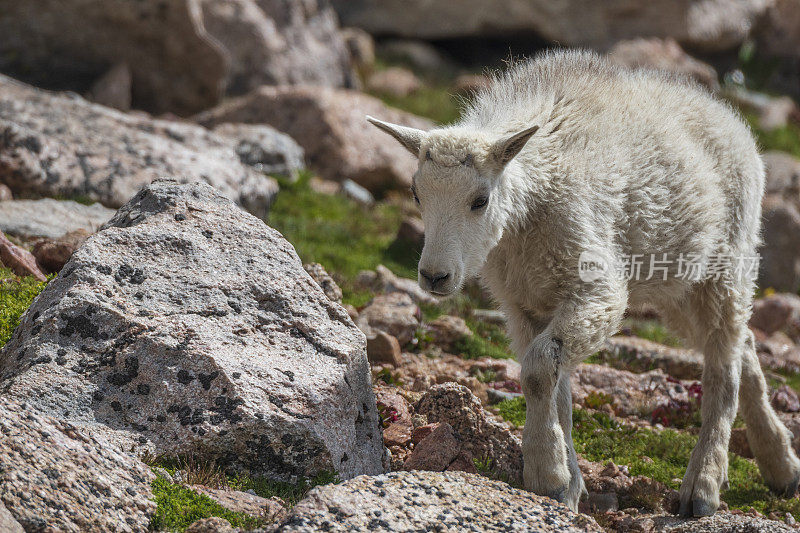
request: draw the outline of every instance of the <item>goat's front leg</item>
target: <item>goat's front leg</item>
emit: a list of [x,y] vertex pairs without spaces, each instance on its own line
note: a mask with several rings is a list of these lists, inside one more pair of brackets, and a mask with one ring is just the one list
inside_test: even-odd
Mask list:
[[619,288],[615,290],[581,292],[574,298],[560,305],[548,326],[534,338],[521,360],[522,371],[521,382],[526,401],[526,422],[523,432],[524,481],[526,488],[538,494],[551,497],[576,510],[583,489],[570,466],[572,459],[570,451],[571,412],[567,413],[564,394],[559,394],[559,382],[564,385],[574,367],[601,346],[606,337],[617,331],[626,306],[626,292]]

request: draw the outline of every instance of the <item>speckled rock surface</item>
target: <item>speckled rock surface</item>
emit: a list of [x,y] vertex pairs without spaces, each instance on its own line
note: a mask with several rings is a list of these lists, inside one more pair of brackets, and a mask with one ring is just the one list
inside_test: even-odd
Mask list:
[[[149,468],[132,456],[121,452],[105,440],[89,431],[77,428],[69,423],[33,412],[26,404],[0,397],[0,507],[5,506],[13,517],[27,531],[56,531],[73,532],[96,531],[147,532],[150,518],[157,506],[152,502],[149,482],[154,477]],[[0,512],[0,530],[11,532],[15,529],[8,529]]]
[[120,207],[144,185],[159,177],[174,176],[183,182],[206,182],[253,213],[264,215],[278,189],[276,181],[242,162],[235,151],[236,141],[216,135],[192,124],[154,119],[142,114],[127,114],[85,101],[81,98],[39,90],[0,75],[0,181],[8,186],[17,198],[43,196],[85,197],[111,207]]
[[173,181],[158,181],[139,192],[107,225],[87,241],[23,316],[21,324],[0,353],[0,394],[25,399],[31,407],[64,418],[131,446],[136,445],[158,454],[194,454],[260,475],[286,479],[334,470],[343,478],[383,471],[383,447],[366,354],[366,340],[342,307],[330,301],[303,268],[292,246],[279,234],[205,185],[180,185]]
[[718,513],[712,516],[696,519],[681,519],[671,515],[653,518],[656,531],[663,531],[673,533],[776,533],[796,531],[797,530],[781,522],[743,515],[739,515],[728,513]]
[[417,414],[426,416],[428,423],[445,422],[450,423],[462,445],[462,450],[468,453],[474,458],[489,460],[498,474],[505,476],[513,482],[521,484],[523,465],[523,459],[520,439],[511,432],[505,424],[496,421],[489,416],[483,408],[479,399],[466,387],[455,383],[446,383],[432,386],[414,407]]
[[38,200],[13,200],[0,202],[0,231],[22,238],[41,237],[56,239],[69,232],[81,229],[91,234],[114,215],[115,211],[99,204],[85,205],[69,200],[58,201],[54,199],[46,198]]
[[477,475],[460,472],[397,472],[373,477],[361,476],[338,485],[329,485],[313,489],[305,499],[296,505],[288,518],[272,531],[278,532],[353,531],[485,531],[598,532],[603,531],[592,518],[576,514],[553,500],[513,488],[507,484]]

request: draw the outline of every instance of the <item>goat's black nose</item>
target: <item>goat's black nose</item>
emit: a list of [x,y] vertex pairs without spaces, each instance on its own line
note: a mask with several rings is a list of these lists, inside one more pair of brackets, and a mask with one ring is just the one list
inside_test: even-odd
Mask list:
[[433,274],[423,269],[419,271],[423,278],[427,280],[430,285],[430,289],[434,290],[439,283],[443,282],[449,278],[450,274],[441,272],[439,273]]

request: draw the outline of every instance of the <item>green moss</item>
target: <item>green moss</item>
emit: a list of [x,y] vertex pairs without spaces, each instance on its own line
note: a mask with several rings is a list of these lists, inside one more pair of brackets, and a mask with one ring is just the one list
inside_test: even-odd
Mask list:
[[[577,452],[589,461],[604,462],[610,460],[619,465],[627,465],[632,476],[642,475],[656,480],[676,490],[685,472],[691,452],[697,442],[694,435],[669,429],[658,431],[628,426],[619,423],[606,414],[575,409],[573,413],[573,438]],[[772,494],[762,481],[756,465],[751,461],[731,453],[729,457],[729,476],[730,488],[722,494],[722,498],[731,508],[746,509],[752,507],[765,514],[776,511],[792,513],[796,519],[800,517],[800,500],[793,498],[779,498]],[[502,402],[497,405],[501,415],[512,424],[523,426],[525,419],[525,406],[524,397]]]
[[757,116],[753,113],[746,111],[743,115],[749,123],[760,145],[764,151],[771,150],[777,150],[790,153],[796,157],[800,157],[800,126],[791,122],[783,127],[768,131],[760,128]]
[[0,348],[8,341],[19,322],[22,315],[31,304],[33,300],[46,286],[46,282],[40,282],[32,277],[18,277],[9,269],[0,267]]
[[460,355],[466,359],[477,359],[483,357],[489,357],[497,359],[510,358],[515,357],[508,348],[508,339],[502,331],[496,326],[480,322],[468,321],[468,325],[474,330],[474,334],[463,338],[453,344],[453,352]]
[[674,347],[681,347],[683,344],[680,338],[674,334],[662,324],[656,320],[624,319],[622,326],[622,331],[630,331],[631,335],[649,340],[664,345]]
[[445,124],[453,122],[459,118],[461,110],[458,97],[452,93],[452,89],[447,86],[426,86],[413,93],[405,96],[399,96],[376,92],[371,93],[388,105],[411,113],[420,116],[428,118],[439,124]]
[[337,474],[333,472],[323,472],[310,479],[302,479],[295,483],[282,482],[263,478],[253,478],[245,476],[234,476],[229,478],[229,486],[235,490],[246,491],[252,489],[258,495],[265,498],[276,496],[282,499],[291,507],[303,498],[312,487],[340,482]]
[[230,511],[208,497],[170,481],[163,477],[159,477],[151,483],[151,487],[157,507],[156,514],[151,518],[150,529],[156,531],[183,531],[196,520],[212,517],[220,517],[226,519],[235,527],[241,527],[247,529],[253,529],[262,525],[262,521],[242,513]]
[[383,264],[399,276],[416,277],[417,254],[409,253],[405,257],[397,250],[388,251],[403,217],[401,210],[396,206],[382,202],[367,210],[344,196],[317,193],[308,186],[309,174],[303,173],[299,181],[293,184],[284,184],[270,211],[267,223],[282,233],[293,245],[304,262],[318,262],[334,275],[342,288],[345,302],[358,306],[363,305],[371,297],[370,293],[357,290],[352,282],[359,271],[365,269],[374,269],[379,264]]

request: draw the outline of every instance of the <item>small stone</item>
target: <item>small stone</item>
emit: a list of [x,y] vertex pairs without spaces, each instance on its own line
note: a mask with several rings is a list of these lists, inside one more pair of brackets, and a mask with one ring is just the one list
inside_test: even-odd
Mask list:
[[26,250],[14,244],[0,231],[0,260],[4,266],[8,268],[19,276],[31,276],[40,281],[46,281],[46,277],[39,268],[33,255]]
[[413,251],[421,251],[424,244],[424,223],[417,217],[405,217],[400,225],[395,240],[395,244]]
[[36,259],[39,266],[45,271],[49,273],[54,273],[59,272],[68,261],[72,255],[83,243],[90,236],[85,230],[79,229],[66,234],[59,238],[54,240],[40,240],[32,247],[32,253]]
[[423,86],[422,81],[412,72],[406,68],[398,67],[389,67],[389,68],[372,73],[368,78],[366,83],[367,89],[371,92],[393,96],[399,98],[406,97],[420,90]]
[[365,207],[370,207],[375,203],[375,199],[369,190],[352,180],[348,179],[342,182],[340,191],[345,196],[356,202],[358,204]]
[[0,201],[6,201],[13,200],[13,194],[11,190],[8,186],[4,184],[0,184]]
[[331,276],[327,273],[322,265],[318,263],[310,263],[304,265],[304,268],[314,280],[322,289],[326,296],[332,301],[341,304],[342,300],[342,291]]
[[410,456],[403,465],[404,470],[417,470],[444,471],[456,458],[460,452],[461,446],[453,431],[453,427],[445,422],[439,424],[433,432],[416,445]]
[[370,363],[377,364],[389,364],[395,366],[399,366],[402,362],[402,355],[400,345],[397,339],[393,336],[376,329],[373,337],[367,337],[367,353]]
[[185,529],[185,533],[236,533],[236,531],[227,520],[217,517],[212,517],[195,521]]
[[619,501],[616,493],[612,492],[606,492],[602,493],[594,492],[589,492],[588,499],[588,504],[592,512],[603,513],[608,512],[617,511],[619,507]]
[[428,324],[426,328],[430,334],[434,342],[445,350],[449,350],[453,349],[455,344],[463,339],[472,335],[472,331],[467,325],[463,318],[449,315],[443,315]]
[[796,392],[789,385],[781,385],[778,389],[773,392],[770,401],[772,405],[776,410],[786,412],[795,412],[800,411],[800,401]]

